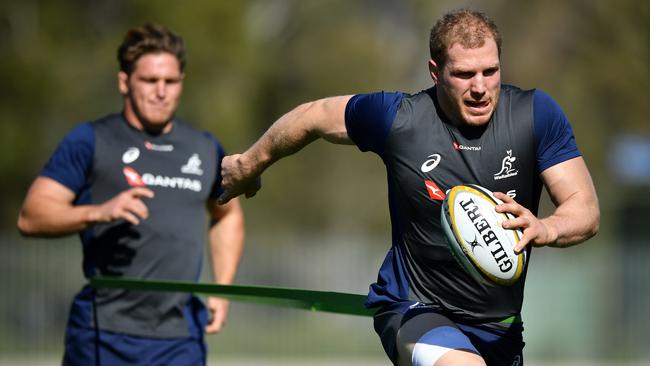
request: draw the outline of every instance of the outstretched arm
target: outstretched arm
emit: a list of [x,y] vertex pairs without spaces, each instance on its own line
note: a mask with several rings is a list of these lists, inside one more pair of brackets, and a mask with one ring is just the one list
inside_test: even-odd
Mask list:
[[[238,199],[234,199],[224,205],[218,205],[213,199],[208,202],[208,210],[211,214],[213,223],[210,228],[209,233],[210,256],[214,281],[219,284],[231,284],[235,277],[236,271],[242,255],[244,244],[244,216]],[[230,302],[226,299],[210,296],[207,300],[207,306],[211,316],[211,320],[204,330],[208,333],[218,333],[226,322]]]
[[29,236],[37,236],[54,237],[68,235],[82,230],[96,223],[109,222],[122,219],[136,225],[143,219],[148,218],[148,210],[141,197],[153,198],[154,192],[144,187],[137,187],[124,191],[105,203],[94,205],[74,205],[75,193],[62,184],[53,179],[41,176],[34,181],[28,192],[18,218],[17,226],[22,235]]
[[263,171],[276,161],[284,157],[295,153],[305,146],[319,138],[323,138],[333,143],[342,144],[351,144],[352,142],[348,136],[346,130],[344,117],[346,105],[352,95],[326,98],[303,104],[284,115],[274,123],[260,139],[244,153],[225,157],[222,162],[222,182],[225,192],[218,200],[222,204],[242,194],[251,197],[261,188],[259,178]]
[[538,219],[528,210],[503,193],[495,193],[496,197],[504,201],[504,204],[497,206],[497,212],[509,212],[515,215],[515,219],[503,222],[503,228],[519,228],[523,231],[524,235],[515,249],[517,253],[530,243],[536,246],[551,246],[562,247],[574,245],[586,240],[598,233],[600,216],[598,201],[593,183],[585,163],[582,157],[577,157],[551,167],[541,173],[541,177],[556,208],[552,215],[542,219]]

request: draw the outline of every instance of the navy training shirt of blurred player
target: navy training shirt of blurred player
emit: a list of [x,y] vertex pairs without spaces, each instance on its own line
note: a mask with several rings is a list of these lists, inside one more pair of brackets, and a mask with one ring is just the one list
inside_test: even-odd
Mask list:
[[[429,68],[434,87],[412,95],[401,93],[377,93],[331,97],[302,104],[281,117],[244,153],[225,157],[222,163],[224,194],[219,198],[223,202],[243,194],[251,198],[261,187],[260,174],[277,160],[294,153],[319,137],[338,144],[355,144],[363,151],[374,151],[383,161],[387,170],[389,204],[392,229],[392,245],[380,269],[377,282],[370,287],[367,306],[376,308],[375,328],[391,361],[397,365],[521,365],[523,344],[520,313],[523,297],[524,278],[512,287],[490,287],[477,285],[454,260],[440,230],[440,206],[446,190],[457,184],[478,184],[495,191],[495,196],[505,202],[495,209],[516,216],[502,224],[505,228],[520,228],[524,233],[516,249],[530,251],[530,246],[569,246],[583,241],[597,233],[599,220],[598,202],[588,169],[576,146],[571,128],[559,106],[545,93],[501,84],[500,63],[501,38],[495,24],[483,13],[467,9],[446,13],[431,30]],[[536,218],[541,186],[546,188],[557,208],[549,217]]]
[[[212,134],[199,131],[174,116],[182,93],[185,59],[184,41],[163,26],[147,24],[128,31],[118,51],[120,66],[118,85],[124,101],[124,112],[109,115],[98,120],[80,124],[67,134],[31,187],[20,215],[18,225],[23,234],[33,236],[59,236],[79,232],[83,246],[83,269],[85,277],[104,276],[186,281],[197,281],[200,275],[207,231],[214,281],[224,284],[232,283],[243,248],[243,214],[238,202],[219,206],[216,200],[221,192],[220,163],[225,154],[222,146]],[[86,285],[73,301],[66,331],[64,365],[149,365],[153,364],[190,365],[206,364],[206,347],[203,332],[219,332],[227,316],[229,303],[225,299],[207,298],[208,313],[203,303],[192,294],[137,291],[122,289],[94,289]]]

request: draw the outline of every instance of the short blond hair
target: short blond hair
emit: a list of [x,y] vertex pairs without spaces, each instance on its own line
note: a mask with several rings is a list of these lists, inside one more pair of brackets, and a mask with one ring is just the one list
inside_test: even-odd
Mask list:
[[502,38],[495,23],[482,12],[469,9],[459,9],[447,13],[436,22],[431,30],[430,39],[430,49],[431,59],[435,61],[439,66],[444,66],[447,60],[447,51],[455,42],[466,48],[477,48],[483,46],[486,39],[492,38],[496,43],[499,57],[501,53]]

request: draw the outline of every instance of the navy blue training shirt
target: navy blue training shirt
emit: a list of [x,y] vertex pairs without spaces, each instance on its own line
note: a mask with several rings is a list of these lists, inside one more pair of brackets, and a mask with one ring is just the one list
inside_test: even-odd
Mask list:
[[[348,134],[361,151],[372,151],[381,155],[387,137],[404,94],[400,92],[382,92],[377,93],[359,94],[352,97],[346,108],[345,120]],[[571,126],[561,107],[546,93],[538,89],[534,93],[533,105],[534,115],[534,130],[537,149],[537,160],[540,173],[549,167],[580,155]]]
[[[168,133],[155,135],[133,128],[121,114],[112,114],[96,121],[79,124],[64,138],[41,172],[41,176],[52,178],[75,193],[75,204],[100,204],[133,187],[148,187],[156,195],[152,198],[141,198],[149,211],[149,217],[135,226],[123,220],[95,225],[81,233],[83,248],[83,267],[85,276],[121,276],[130,278],[193,281],[199,279],[207,232],[206,203],[208,199],[216,199],[222,193],[220,167],[225,152],[218,140],[209,133],[196,130],[180,120],[174,120],[172,130]],[[99,329],[139,336],[161,338],[187,337],[189,333],[198,334],[203,330],[192,329],[191,296],[187,294],[123,290],[119,289],[97,289],[96,295],[84,288],[76,297],[71,314],[71,321],[87,322],[92,319],[92,303],[97,304],[96,319]],[[94,327],[94,323],[80,326]]]
[[[392,229],[392,244],[380,269],[377,282],[371,285],[367,303],[367,307],[378,307],[401,301],[415,301],[439,308],[452,318],[460,321],[497,320],[520,314],[527,265],[519,283],[509,287],[494,287],[476,283],[454,260],[444,238],[440,225],[440,208],[447,189],[460,184],[478,184],[492,191],[500,191],[508,194],[536,215],[542,186],[540,173],[556,164],[580,156],[570,124],[558,104],[544,92],[537,90],[526,91],[503,84],[499,102],[489,123],[483,129],[459,129],[447,120],[437,103],[435,87],[415,94],[381,92],[356,95],[346,105],[345,120],[348,135],[361,151],[373,151],[382,158],[387,170],[389,205]],[[527,247],[529,259],[531,249]]]

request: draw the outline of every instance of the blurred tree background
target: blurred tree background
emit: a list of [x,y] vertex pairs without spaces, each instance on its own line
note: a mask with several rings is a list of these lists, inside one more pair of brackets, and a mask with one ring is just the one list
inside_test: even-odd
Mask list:
[[[173,1],[63,1],[11,0],[0,3],[0,79],[5,86],[0,90],[0,169],[3,188],[0,193],[0,353],[60,353],[68,302],[83,282],[78,241],[73,237],[49,241],[20,238],[15,229],[15,220],[26,190],[62,137],[76,124],[120,109],[121,99],[116,88],[116,50],[127,28],[149,21],[164,24],[184,36],[189,51],[184,93],[179,115],[196,126],[214,132],[230,153],[244,151],[276,118],[302,102],[326,96],[386,90],[416,92],[432,85],[427,71],[429,29],[435,20],[447,10],[468,5],[487,12],[497,22],[504,37],[502,60],[504,82],[548,92],[561,104],[570,120],[597,187],[602,209],[602,232],[587,244],[565,250],[540,249],[533,255],[525,304],[527,355],[535,359],[637,359],[650,357],[645,330],[649,329],[650,273],[644,264],[650,259],[650,244],[642,231],[650,204],[650,111],[647,94],[650,35],[650,2],[634,0],[510,1],[341,0]],[[300,154],[282,161],[264,175],[264,188],[254,199],[245,201],[249,239],[238,282],[364,293],[373,280],[390,240],[384,168],[380,160],[353,147],[316,142]],[[216,353],[229,354],[320,354],[382,354],[369,321],[235,304],[227,332],[211,339]],[[270,330],[255,338],[260,322]],[[551,209],[548,200],[543,206],[546,213]]]

